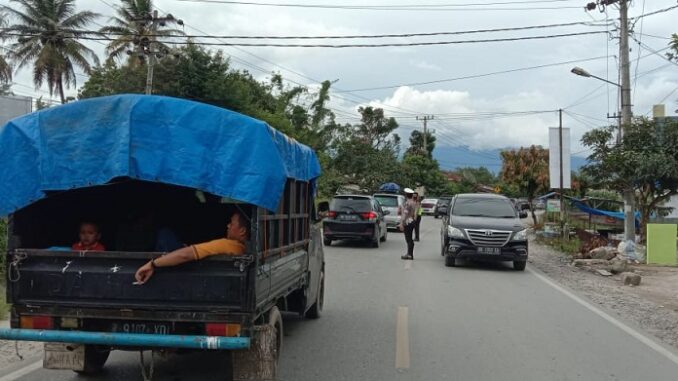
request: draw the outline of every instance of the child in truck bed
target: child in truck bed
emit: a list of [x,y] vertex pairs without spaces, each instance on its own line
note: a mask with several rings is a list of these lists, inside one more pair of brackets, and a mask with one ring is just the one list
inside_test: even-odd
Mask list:
[[90,222],[84,222],[80,224],[79,238],[80,237],[79,241],[72,245],[72,250],[79,251],[105,251],[104,245],[99,242],[101,235],[100,230],[97,224]]

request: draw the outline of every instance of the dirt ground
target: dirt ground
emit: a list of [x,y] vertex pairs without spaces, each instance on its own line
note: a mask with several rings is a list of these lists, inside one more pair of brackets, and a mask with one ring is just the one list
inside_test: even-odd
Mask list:
[[631,322],[670,345],[678,348],[678,267],[667,267],[643,265],[632,265],[629,270],[642,275],[641,286],[624,286],[619,275],[604,277],[571,265],[571,260],[564,254],[548,246],[540,244],[532,240],[530,244],[530,265],[540,270],[556,281],[574,290],[623,319]]

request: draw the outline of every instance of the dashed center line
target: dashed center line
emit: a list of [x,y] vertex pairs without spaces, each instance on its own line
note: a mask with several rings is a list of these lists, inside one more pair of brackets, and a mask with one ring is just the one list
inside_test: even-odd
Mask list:
[[412,261],[408,260],[406,262],[405,260],[404,269],[406,270],[410,270],[412,267]]
[[409,331],[408,330],[408,306],[399,306],[397,312],[396,335],[396,352],[395,367],[400,370],[409,369],[410,365]]

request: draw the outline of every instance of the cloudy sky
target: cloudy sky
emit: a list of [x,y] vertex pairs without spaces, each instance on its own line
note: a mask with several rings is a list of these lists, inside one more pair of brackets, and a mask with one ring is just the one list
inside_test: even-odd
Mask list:
[[[610,32],[556,38],[422,46],[331,49],[323,48],[217,47],[231,56],[234,67],[248,70],[263,80],[278,71],[290,84],[301,83],[314,88],[319,80],[335,80],[332,105],[341,121],[355,122],[359,105],[383,107],[389,115],[397,118],[401,126],[399,133],[404,138],[421,125],[416,116],[435,115],[428,127],[435,129],[439,146],[464,146],[469,148],[466,163],[482,158],[484,154],[474,156],[473,152],[532,144],[547,144],[548,128],[558,125],[557,109],[564,109],[564,125],[572,129],[573,153],[580,156],[587,154],[578,142],[583,132],[610,122],[606,116],[619,110],[617,87],[591,78],[578,77],[570,73],[572,66],[579,66],[596,75],[618,83],[618,36],[614,25],[620,15],[615,5],[605,12],[584,12],[585,0],[428,0],[424,2],[409,0],[250,0],[256,3],[359,6],[363,9],[342,9],[311,7],[281,7],[164,0],[155,0],[157,8],[184,20],[186,34],[282,36],[368,35],[466,31],[583,22],[592,24],[499,32],[381,39],[335,40],[235,40],[243,42],[355,44],[430,42],[504,39],[588,32]],[[678,66],[664,59],[669,36],[677,31],[678,8],[669,11],[636,19],[633,36],[641,42],[631,40],[633,110],[635,115],[650,115],[654,103],[665,102],[668,115],[674,115],[678,105]],[[115,0],[77,0],[77,8],[91,10],[104,15],[97,22],[103,25],[114,12]],[[631,1],[630,17],[646,14],[677,5],[675,0]],[[42,95],[46,90],[35,90],[28,72],[16,74],[14,92],[25,95]],[[418,4],[418,8],[384,10],[383,6],[404,6]],[[92,48],[103,54],[103,44],[90,43]],[[81,84],[87,77],[81,76],[77,78]]]

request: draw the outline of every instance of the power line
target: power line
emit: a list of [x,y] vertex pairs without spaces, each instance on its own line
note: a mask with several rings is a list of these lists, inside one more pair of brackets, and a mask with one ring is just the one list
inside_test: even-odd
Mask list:
[[[637,84],[639,64],[639,60],[636,61],[633,83],[633,90],[632,99],[635,99],[636,90],[637,90],[636,86]],[[642,38],[642,34],[644,23],[644,18],[640,18],[640,36],[637,42],[638,42],[638,58],[640,58],[641,50]],[[646,2],[647,1],[643,0],[641,13],[645,14],[645,8]]]
[[667,12],[678,8],[678,5],[673,5],[675,6],[672,6],[655,11],[646,14],[642,14],[638,16],[628,18],[631,20],[637,21],[643,18],[650,16]]
[[[282,40],[286,39],[307,40],[330,39],[371,39],[394,38],[422,37],[473,34],[542,29],[575,26],[606,27],[610,24],[586,22],[575,22],[517,27],[511,27],[455,31],[428,32],[414,33],[386,34],[358,35],[339,35],[295,36],[281,36],[261,35],[257,36],[247,35],[212,35],[208,34],[198,35],[182,35],[176,37],[189,38],[214,39],[234,39],[257,40]],[[83,31],[73,31],[86,34],[113,35],[128,35],[120,32]],[[169,36],[158,34],[147,34],[146,37],[163,37],[167,38]]]
[[391,89],[407,86],[412,87],[432,84],[462,80],[479,78],[496,75],[512,73],[522,71],[544,68],[591,61],[599,60],[607,57],[605,56],[599,56],[590,58],[573,60],[561,62],[525,67],[479,74],[450,78],[420,82],[416,82],[394,85],[355,89],[342,91],[340,92],[356,92]]
[[[156,42],[173,45],[189,45],[193,44],[205,46],[233,46],[256,47],[297,48],[330,48],[334,49],[351,48],[369,48],[402,47],[431,46],[468,44],[481,43],[506,42],[537,40],[581,36],[599,34],[607,34],[607,31],[589,31],[547,35],[512,37],[505,38],[483,39],[444,41],[422,42],[394,43],[362,44],[288,44],[266,43],[219,42],[218,43],[206,42],[197,43],[190,41],[164,41],[156,40]],[[65,39],[100,41],[115,41],[115,38],[105,37],[64,36]],[[5,36],[24,37],[40,37],[40,34],[9,33],[4,33]],[[82,34],[99,34],[102,32],[88,31],[78,31]]]
[[546,6],[516,7],[493,7],[489,8],[486,6],[506,5],[533,4],[563,2],[567,0],[517,1],[511,1],[488,3],[444,4],[427,4],[405,5],[357,5],[321,4],[309,4],[287,3],[288,4],[236,1],[214,0],[178,0],[185,2],[193,2],[218,4],[241,5],[267,7],[302,8],[306,8],[342,10],[360,10],[383,11],[511,11],[544,10],[583,9],[581,6],[554,6],[550,7]]

